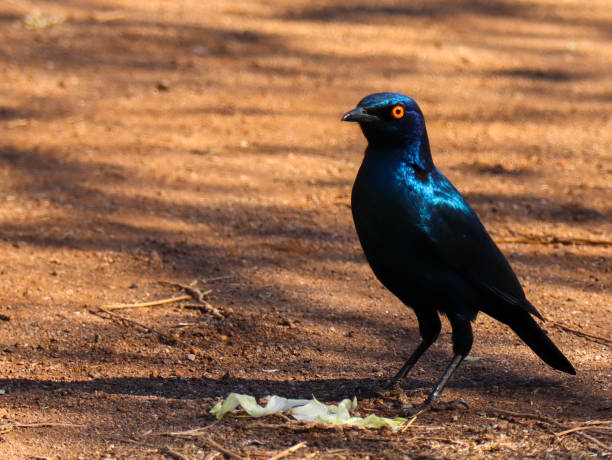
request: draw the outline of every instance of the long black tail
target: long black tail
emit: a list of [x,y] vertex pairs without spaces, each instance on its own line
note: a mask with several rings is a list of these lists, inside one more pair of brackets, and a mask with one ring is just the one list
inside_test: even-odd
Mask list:
[[567,373],[575,375],[576,371],[569,361],[550,339],[531,316],[526,313],[519,315],[513,315],[513,318],[504,322],[509,325],[516,334],[545,362],[552,367]]

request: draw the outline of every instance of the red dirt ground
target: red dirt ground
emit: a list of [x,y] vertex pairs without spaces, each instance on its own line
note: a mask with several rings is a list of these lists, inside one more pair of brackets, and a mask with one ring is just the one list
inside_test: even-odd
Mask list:
[[[611,421],[612,157],[612,7],[608,1],[430,1],[251,0],[247,1],[5,0],[0,5],[0,232],[0,433],[2,458],[148,458],[223,459],[210,440],[241,457],[270,457],[303,440],[308,444],[285,458],[544,458],[606,456],[612,444],[609,429],[557,436],[553,434],[591,420]],[[229,392],[318,398],[329,403],[353,395],[358,386],[393,374],[419,340],[415,316],[375,280],[362,255],[351,221],[348,196],[365,144],[358,127],[338,121],[364,95],[385,89],[413,95],[425,112],[435,161],[470,201],[515,268],[531,300],[544,315],[563,325],[604,339],[589,339],[548,323],[543,326],[579,371],[575,378],[549,369],[505,327],[482,315],[476,322],[473,360],[464,363],[453,378],[444,398],[464,398],[472,409],[423,414],[404,432],[304,426],[276,417],[260,420],[231,417],[215,424],[207,410]],[[185,307],[185,303],[115,312],[163,333],[93,314],[101,305],[151,301],[183,293],[162,280],[187,285],[196,279],[215,310]],[[449,327],[445,324],[441,338],[405,382],[408,403],[420,402],[451,359]],[[358,412],[397,416],[399,399],[361,400]],[[502,415],[492,408],[549,416],[549,420]],[[186,438],[162,434],[207,426],[206,432]]]

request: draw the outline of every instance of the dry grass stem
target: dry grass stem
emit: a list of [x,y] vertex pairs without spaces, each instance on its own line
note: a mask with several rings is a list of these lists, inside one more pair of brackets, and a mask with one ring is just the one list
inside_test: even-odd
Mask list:
[[545,318],[548,324],[563,330],[574,334],[578,336],[594,340],[600,343],[607,345],[612,345],[612,340],[599,336],[587,333],[570,327],[548,318]]
[[495,240],[499,243],[538,244],[543,245],[551,244],[574,245],[608,246],[612,246],[612,240],[604,239],[578,238],[565,238],[556,236],[520,235],[516,237],[502,238]]
[[298,450],[302,448],[307,446],[307,442],[300,442],[268,458],[268,460],[278,460],[285,457]]
[[607,431],[612,431],[612,427],[600,427],[596,425],[584,425],[580,426],[574,427],[573,428],[563,431],[555,433],[554,434],[559,437],[574,432],[578,431],[591,430],[602,432]]
[[231,279],[235,277],[235,275],[231,274],[229,275],[227,275],[216,277],[205,279],[200,280],[200,282],[205,284],[210,282],[222,280]]
[[106,310],[112,310],[125,309],[136,308],[149,307],[163,305],[192,299],[191,295],[185,295],[177,297],[169,298],[148,302],[129,304],[124,304],[110,305],[99,307]]
[[78,424],[65,423],[53,422],[41,422],[39,423],[9,423],[0,425],[0,434],[7,433],[19,428],[35,428],[58,427],[75,427],[77,428],[84,427],[84,425]]
[[[566,434],[573,434],[582,438],[596,445],[605,451],[608,452],[612,451],[612,446],[609,446],[592,436],[579,430],[569,429],[559,422],[541,414],[536,414],[520,412],[516,412],[495,408],[493,408],[488,411],[495,415],[499,415],[520,418],[531,419],[541,421],[557,427],[567,432]],[[555,436],[559,436],[557,434],[553,433]]]
[[211,424],[206,426],[193,429],[184,431],[176,432],[169,432],[157,433],[157,435],[161,435],[177,437],[197,437],[203,435],[205,431],[218,424],[220,421],[216,421]]
[[202,442],[228,456],[228,457],[240,460],[243,460],[249,457],[244,457],[224,447],[209,437],[203,436],[201,438]]
[[191,459],[187,456],[181,453],[174,450],[168,446],[167,446],[160,450],[160,454],[161,453],[173,459],[174,460],[189,460]]
[[417,415],[413,415],[410,420],[408,420],[404,426],[401,431],[402,433],[404,432],[413,425],[414,421],[417,419]]

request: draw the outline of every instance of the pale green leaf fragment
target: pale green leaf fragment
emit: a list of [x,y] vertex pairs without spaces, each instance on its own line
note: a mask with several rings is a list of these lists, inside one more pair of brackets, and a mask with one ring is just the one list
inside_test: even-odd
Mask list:
[[211,409],[210,413],[220,419],[229,412],[240,406],[250,415],[254,417],[259,417],[276,413],[301,405],[307,404],[310,400],[288,399],[277,396],[270,397],[268,402],[265,407],[260,406],[253,396],[235,393],[231,393],[226,399],[220,402]]
[[357,401],[355,397],[352,401],[350,399],[346,399],[340,402],[339,406],[323,404],[313,397],[313,400],[307,402],[307,404],[293,408],[291,412],[294,418],[298,420],[313,421],[319,421],[318,419],[327,420],[348,420],[350,417],[350,410],[354,410],[357,406]]
[[260,406],[253,396],[231,393],[226,399],[213,407],[210,412],[219,419],[232,410],[240,406],[250,415],[254,417],[259,417],[288,410],[294,418],[298,420],[339,425],[359,426],[377,428],[388,426],[394,431],[399,430],[408,420],[400,417],[390,419],[372,414],[365,417],[352,417],[349,413],[357,408],[357,399],[345,399],[336,406],[322,403],[315,398],[311,400],[297,399],[288,399],[277,396],[271,396],[265,407]]

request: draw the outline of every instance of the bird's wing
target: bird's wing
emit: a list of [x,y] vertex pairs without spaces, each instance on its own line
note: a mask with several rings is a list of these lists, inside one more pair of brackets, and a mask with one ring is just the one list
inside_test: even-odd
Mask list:
[[491,238],[475,213],[452,185],[442,175],[441,179],[445,182],[436,195],[435,204],[428,210],[425,231],[438,257],[458,273],[508,306],[520,308],[542,319],[542,317],[532,304],[526,299],[524,292],[515,274],[504,256]]

